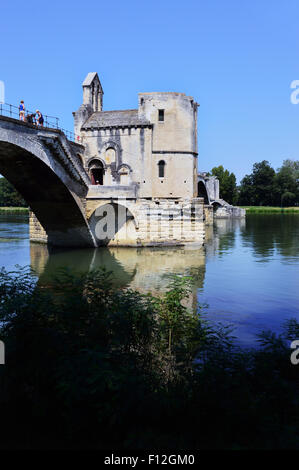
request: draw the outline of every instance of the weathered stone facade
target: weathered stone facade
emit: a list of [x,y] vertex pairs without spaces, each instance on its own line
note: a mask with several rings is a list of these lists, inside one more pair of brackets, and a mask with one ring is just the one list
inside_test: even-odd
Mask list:
[[220,197],[220,193],[219,180],[214,176],[209,176],[205,173],[198,173],[198,195],[204,197],[204,199],[206,204],[205,208],[206,216],[206,224],[210,224],[213,219],[232,218],[243,218],[247,215],[245,209],[239,207],[233,206],[221,198]]
[[[198,105],[193,98],[182,93],[166,92],[138,93],[138,109],[114,111],[103,111],[103,90],[97,73],[89,73],[83,83],[83,103],[74,115],[76,143],[70,142],[61,130],[41,127],[9,117],[0,116],[0,171],[20,192],[30,207],[30,240],[60,246],[85,246],[94,247],[106,245],[118,246],[203,245],[205,237],[205,225],[212,224],[214,216],[237,215],[236,209],[219,199],[219,181],[215,178],[197,174],[197,113]],[[221,207],[222,213],[216,203]]]
[[[197,197],[197,104],[193,98],[181,93],[138,93],[138,110],[102,111],[103,91],[97,73],[89,73],[83,84],[83,102],[78,111],[74,113],[75,131],[85,149],[82,161],[91,181],[86,199],[86,215],[98,244],[141,246],[203,244],[205,219],[204,200]],[[117,214],[123,207],[127,209],[126,220],[104,240],[96,235],[96,227],[105,216],[104,210],[113,208]]]

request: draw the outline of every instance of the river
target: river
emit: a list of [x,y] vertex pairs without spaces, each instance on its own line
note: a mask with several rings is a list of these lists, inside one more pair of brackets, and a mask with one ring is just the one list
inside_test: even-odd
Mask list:
[[31,265],[42,283],[61,266],[68,266],[74,271],[86,271],[103,266],[113,273],[115,285],[128,286],[143,292],[150,291],[156,294],[164,290],[169,282],[169,273],[193,275],[193,293],[189,298],[190,307],[207,304],[204,315],[210,320],[232,326],[238,342],[246,347],[256,344],[256,334],[265,328],[279,332],[284,321],[289,318],[299,318],[299,214],[247,215],[246,220],[217,220],[213,227],[208,227],[205,247],[200,249],[182,248],[108,248],[72,250],[50,249],[46,246],[38,244],[30,244],[28,218],[23,215],[6,214],[0,216],[0,267],[4,266],[7,270],[13,270],[16,264],[22,266]]

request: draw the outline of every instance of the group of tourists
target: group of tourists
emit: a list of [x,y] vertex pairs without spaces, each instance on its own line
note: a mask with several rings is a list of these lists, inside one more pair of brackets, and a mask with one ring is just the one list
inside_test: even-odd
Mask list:
[[44,119],[42,113],[38,110],[37,109],[35,113],[25,115],[26,110],[25,109],[24,101],[22,100],[20,101],[19,110],[19,116],[20,120],[25,122],[25,121],[31,124],[34,124],[39,126],[43,126],[44,122]]

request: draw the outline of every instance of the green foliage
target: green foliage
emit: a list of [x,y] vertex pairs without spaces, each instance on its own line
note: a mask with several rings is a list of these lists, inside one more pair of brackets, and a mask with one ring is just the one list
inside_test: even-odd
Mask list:
[[251,205],[255,206],[260,205],[272,205],[273,198],[275,171],[270,165],[268,161],[265,160],[259,163],[255,163],[253,166],[253,170],[251,175],[246,175],[241,182],[240,193],[240,204]]
[[295,214],[299,214],[299,207],[283,207],[263,206],[239,206],[246,209],[246,214],[276,214],[280,213]]
[[173,276],[168,289],[165,294],[161,297],[154,299],[154,304],[157,312],[159,339],[159,346],[161,353],[161,360],[164,360],[164,368],[167,380],[172,380],[176,377],[183,377],[185,373],[192,369],[193,361],[200,346],[205,338],[205,332],[200,321],[198,312],[190,311],[184,303],[190,296],[192,292],[191,287],[191,277],[185,277]]
[[26,203],[20,195],[10,183],[4,178],[0,178],[0,207],[26,207],[27,205]]
[[298,336],[299,326],[295,319],[285,324],[285,334],[279,336],[265,331],[260,337],[261,345],[259,350],[244,351],[235,346],[230,329],[208,323],[199,314],[189,310],[190,279],[174,276],[166,293],[160,296],[144,295],[129,289],[115,289],[109,272],[102,270],[78,276],[62,269],[48,285],[40,285],[32,272],[20,269],[13,273],[0,272],[0,338],[6,345],[6,365],[0,368],[1,447],[52,448],[138,449],[243,448],[298,448],[298,369],[290,363],[289,341]]
[[220,197],[226,201],[231,204],[236,204],[238,196],[237,195],[237,191],[236,178],[234,174],[229,172],[228,170],[224,170],[223,165],[219,165],[221,166],[215,167],[211,170],[211,174],[219,179],[220,193]]
[[250,175],[246,175],[242,180],[239,190],[239,205],[260,206],[292,206],[299,204],[299,161],[285,160],[281,168],[278,169],[276,173],[267,160],[253,164],[253,171]]
[[299,161],[285,160],[283,163],[282,167],[278,169],[276,175],[274,183],[275,201],[277,205],[285,206],[289,206],[294,205],[299,203]]

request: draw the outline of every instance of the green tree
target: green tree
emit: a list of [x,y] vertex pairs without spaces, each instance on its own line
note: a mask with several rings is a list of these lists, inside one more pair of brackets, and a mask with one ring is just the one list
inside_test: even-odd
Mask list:
[[16,190],[13,185],[10,184],[9,181],[2,177],[1,179],[0,177],[0,207],[26,207],[27,205],[26,203],[21,196]]
[[275,201],[275,170],[270,165],[268,161],[264,160],[261,162],[253,164],[253,170],[251,174],[244,177],[241,182],[240,191],[240,204],[245,205],[260,205],[262,206],[273,205]]
[[64,270],[56,273],[56,279],[48,279],[47,284],[38,283],[35,274],[20,268],[10,273],[0,268],[0,339],[5,345],[5,367],[0,367],[0,402],[1,416],[0,449],[126,449],[218,449],[298,449],[299,422],[298,381],[298,370],[290,361],[290,342],[299,337],[299,325],[296,319],[291,319],[285,324],[281,336],[268,330],[258,334],[259,348],[243,350],[235,343],[230,330],[188,310],[190,290],[188,278],[175,276],[166,293],[158,296],[143,295],[130,289],[113,288],[110,273],[102,270],[75,276]]
[[275,178],[275,205],[288,206],[294,205],[299,203],[299,160],[295,161],[288,159],[283,161],[283,165],[277,171]]
[[212,175],[217,177],[219,181],[220,189],[220,197],[226,201],[231,204],[236,204],[238,198],[236,180],[234,173],[230,173],[228,170],[224,170],[224,168],[221,164],[220,166],[212,168],[211,173]]
[[245,176],[241,181],[241,183],[239,189],[239,204],[242,205],[246,205],[250,206],[255,204],[255,199],[254,188],[252,179],[252,175],[245,175]]

